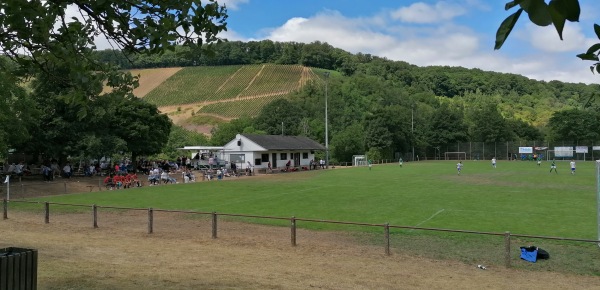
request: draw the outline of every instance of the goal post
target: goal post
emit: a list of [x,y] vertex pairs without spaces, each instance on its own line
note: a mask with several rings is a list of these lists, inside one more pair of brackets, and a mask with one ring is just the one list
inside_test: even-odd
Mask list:
[[368,162],[367,163],[367,159],[365,155],[353,155],[352,161],[352,165],[355,166],[366,166]]
[[445,152],[444,154],[445,160],[466,160],[466,156],[467,156],[466,152]]
[[548,161],[557,160],[555,161],[563,160],[567,160],[574,159],[575,157],[575,150],[558,150],[560,151],[552,150],[547,150],[546,153],[546,160]]
[[[598,239],[600,242],[600,160],[596,160],[596,177],[597,185],[596,183],[597,189],[596,187],[597,195],[597,219],[598,235]],[[598,243],[599,248],[600,247],[600,243]]]

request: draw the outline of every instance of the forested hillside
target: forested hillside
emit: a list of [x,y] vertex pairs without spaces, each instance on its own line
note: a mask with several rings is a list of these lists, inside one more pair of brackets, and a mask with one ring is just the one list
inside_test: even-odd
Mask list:
[[[215,57],[202,56],[182,47],[158,57],[130,56],[131,62],[118,51],[101,51],[96,54],[101,60],[119,65],[124,69],[155,67],[258,64],[268,63],[281,64],[296,64],[313,68],[319,77],[310,82],[300,91],[285,99],[279,99],[265,106],[256,118],[249,117],[218,125],[213,131],[212,142],[219,146],[239,132],[262,132],[281,135],[283,121],[285,134],[300,134],[309,136],[324,143],[325,87],[327,87],[330,143],[334,159],[345,161],[358,152],[370,152],[372,156],[391,157],[397,152],[406,153],[414,146],[419,150],[451,143],[467,141],[498,142],[517,140],[541,140],[594,143],[600,141],[600,127],[599,102],[595,98],[600,86],[531,80],[523,76],[456,67],[419,67],[400,61],[394,61],[366,54],[352,54],[323,43],[279,43],[266,40],[258,42],[228,42],[217,45]],[[215,112],[237,103],[220,103]],[[276,82],[279,75],[272,75],[272,81]]]

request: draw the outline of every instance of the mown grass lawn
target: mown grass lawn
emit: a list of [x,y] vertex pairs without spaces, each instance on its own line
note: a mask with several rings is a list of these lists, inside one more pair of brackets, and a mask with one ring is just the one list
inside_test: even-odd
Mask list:
[[[202,182],[113,191],[74,194],[36,199],[44,201],[96,205],[187,210],[285,217],[307,218],[382,224],[387,222],[393,225],[414,226],[496,232],[508,231],[512,233],[590,239],[597,238],[595,162],[578,162],[576,176],[569,173],[568,162],[558,162],[558,174],[549,173],[549,162],[543,162],[540,168],[533,162],[511,161],[500,161],[497,168],[492,168],[489,161],[466,161],[462,174],[457,176],[454,161],[430,161],[426,162],[405,163],[401,169],[398,165],[374,165],[371,171],[366,167],[299,172],[259,177],[229,178],[225,181]],[[316,229],[340,229],[339,225],[316,223],[299,223],[300,226]],[[17,203],[10,207],[25,206]]]

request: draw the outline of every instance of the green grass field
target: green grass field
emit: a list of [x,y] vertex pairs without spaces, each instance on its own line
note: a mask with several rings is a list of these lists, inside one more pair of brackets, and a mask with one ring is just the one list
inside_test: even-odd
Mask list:
[[[405,163],[402,169],[397,165],[376,165],[370,170],[365,167],[314,171],[272,175],[266,178],[248,177],[220,182],[203,182],[136,189],[75,194],[37,199],[43,201],[148,208],[174,209],[287,217],[308,218],[381,224],[388,222],[392,225],[414,226],[510,233],[592,239],[597,237],[595,166],[594,162],[578,162],[577,175],[570,175],[567,162],[558,162],[559,174],[549,173],[549,163],[544,162],[540,168],[534,162],[500,161],[496,169],[492,168],[489,161],[466,161],[462,175],[456,175],[455,162],[446,161]],[[304,223],[300,226],[316,229],[340,229],[344,226],[318,223]],[[10,207],[26,206],[22,204],[14,204]]]

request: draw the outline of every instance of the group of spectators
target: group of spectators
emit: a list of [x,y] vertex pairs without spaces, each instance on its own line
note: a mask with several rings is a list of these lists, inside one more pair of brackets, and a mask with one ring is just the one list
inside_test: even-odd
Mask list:
[[[74,175],[90,177],[97,176],[103,176],[105,186],[109,189],[121,189],[142,186],[143,182],[140,181],[135,171],[148,176],[149,185],[153,185],[174,183],[178,183],[178,179],[182,182],[186,183],[196,181],[196,177],[193,171],[192,158],[188,158],[181,156],[174,161],[164,160],[151,160],[143,159],[139,160],[134,171],[134,165],[129,159],[125,159],[114,162],[102,161],[98,162],[80,163],[76,168],[68,161],[61,167],[57,159],[44,160],[36,169],[34,166],[35,174],[42,174],[44,181],[51,181],[58,177],[69,178],[73,177]],[[202,172],[202,181],[206,178],[209,180],[215,179],[219,180],[231,176],[238,176],[237,169],[234,163],[231,165],[231,169],[214,164],[216,159],[211,156],[213,165],[209,169]],[[1,168],[5,173],[17,176],[29,175],[33,173],[23,161],[17,164],[12,164]],[[181,177],[177,176],[181,173]]]
[[116,189],[125,189],[133,187],[131,186],[137,187],[141,187],[142,185],[136,173],[132,172],[125,174],[121,173],[113,174],[108,175],[104,180],[104,183],[107,189],[111,190]]
[[310,170],[316,170],[318,166],[319,167],[322,169],[325,169],[326,165],[326,163],[324,159],[320,159],[318,162],[313,159],[310,162]]
[[28,175],[31,173],[29,167],[25,165],[23,161],[22,161],[17,164],[13,163],[8,166],[9,167],[3,168],[4,173],[10,175],[21,176]]

